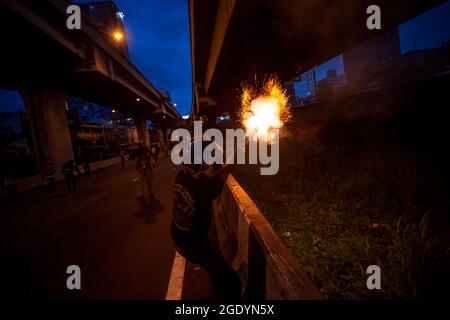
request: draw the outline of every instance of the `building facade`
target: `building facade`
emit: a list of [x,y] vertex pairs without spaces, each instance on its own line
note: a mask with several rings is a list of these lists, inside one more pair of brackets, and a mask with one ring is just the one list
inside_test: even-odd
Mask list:
[[117,7],[113,1],[92,1],[90,2],[80,4],[83,16],[88,18],[93,25],[101,32],[104,34],[107,39],[116,45],[123,54],[127,57],[129,57],[127,40],[124,24],[124,14]]

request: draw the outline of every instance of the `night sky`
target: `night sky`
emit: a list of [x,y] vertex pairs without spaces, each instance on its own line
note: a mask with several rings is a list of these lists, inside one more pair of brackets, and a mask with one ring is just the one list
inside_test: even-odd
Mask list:
[[[185,115],[190,112],[192,83],[191,74],[188,5],[188,0],[115,0],[118,7],[125,14],[124,18],[127,34],[131,60],[146,77],[158,88],[169,92],[181,115]],[[439,47],[441,43],[450,39],[450,0],[442,5],[400,26],[401,49],[403,53],[416,49]],[[17,93],[0,90],[0,111],[15,111],[22,108],[22,103]],[[327,70],[335,68],[339,73],[343,73],[342,58],[338,57],[325,63],[317,69],[319,79],[325,76]],[[83,0],[75,2],[89,2]]]
[[173,102],[177,104],[177,109],[181,115],[189,114],[192,102],[191,98],[192,86],[188,4],[188,0],[115,0],[116,5],[125,14],[124,18],[131,60],[150,81],[158,88],[169,92]]
[[[191,94],[192,88],[188,2],[187,0],[115,0],[117,7],[123,12],[131,61],[135,64],[138,68],[157,88],[169,92],[173,102],[177,104],[177,109],[181,115],[189,114],[191,106]],[[6,91],[0,89],[0,111],[12,111],[23,110],[23,105],[17,92]],[[91,2],[84,0],[79,0],[75,3]]]
[[[124,13],[124,22],[126,30],[129,50],[131,60],[146,77],[158,88],[170,93],[173,103],[177,103],[177,109],[181,115],[189,114],[191,105],[191,96],[192,86],[188,3],[188,0],[115,0],[118,9]],[[90,2],[82,0],[76,3]]]

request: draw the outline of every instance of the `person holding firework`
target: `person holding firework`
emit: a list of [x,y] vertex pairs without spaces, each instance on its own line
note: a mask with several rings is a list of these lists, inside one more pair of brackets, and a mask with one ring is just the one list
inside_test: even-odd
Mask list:
[[[178,252],[193,264],[199,265],[208,272],[215,290],[221,299],[232,300],[239,300],[241,296],[241,282],[237,273],[227,262],[219,252],[213,248],[208,236],[212,221],[212,202],[221,194],[231,169],[230,165],[213,164],[209,165],[204,163],[196,164],[191,160],[191,164],[183,164],[175,179],[173,187],[174,198],[171,231],[172,239]],[[203,141],[195,140],[191,145],[191,154],[193,158],[196,143]],[[207,122],[204,117],[203,123]]]

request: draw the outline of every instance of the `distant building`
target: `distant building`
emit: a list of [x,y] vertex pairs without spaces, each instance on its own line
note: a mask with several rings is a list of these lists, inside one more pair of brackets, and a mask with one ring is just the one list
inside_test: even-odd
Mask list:
[[77,119],[80,123],[91,124],[104,125],[108,125],[111,119],[112,115],[111,109],[109,108],[77,98],[67,96],[67,105],[69,110],[75,109],[77,114]]
[[346,82],[346,78],[344,74],[340,75],[339,76],[336,69],[332,69],[327,71],[327,76],[323,79],[320,81],[325,81],[329,83],[335,92],[339,91],[345,86]]
[[126,118],[117,110],[112,110],[111,108],[103,106],[74,97],[67,96],[68,115],[69,125],[71,130],[72,142],[77,154],[77,148],[84,146],[101,146],[112,145],[117,146],[123,144],[131,144],[138,141],[134,119],[130,118]]
[[105,34],[105,37],[115,44],[125,55],[127,57],[129,57],[127,40],[124,24],[124,14],[117,7],[113,1],[93,1],[91,2],[79,4],[82,11],[82,15],[89,18],[90,21],[96,26],[98,30]]
[[295,82],[293,81],[288,81],[283,84],[283,86],[289,99],[289,104],[291,105],[295,105],[300,99],[301,98],[296,96],[295,87]]
[[0,113],[0,131],[2,135],[6,135],[10,136],[19,135],[23,133],[22,126],[22,116],[25,113],[21,112],[4,112]]
[[327,71],[327,76],[321,80],[317,83],[318,97],[320,99],[328,99],[337,95],[341,92],[346,84],[346,79],[344,74],[338,76],[337,69],[332,69]]
[[98,145],[96,146],[104,145],[108,143],[114,142],[114,144],[132,144],[138,142],[137,131],[134,126],[125,126],[119,125],[113,128],[109,128],[104,126],[91,124],[81,124],[76,130],[72,130],[72,138],[74,146],[91,145]]
[[0,153],[16,153],[21,152],[28,155],[30,154],[30,149],[28,145],[28,140],[32,141],[31,140],[29,122],[28,115],[24,112],[18,111],[20,112],[4,112],[0,113],[0,146],[2,150]]
[[344,53],[343,56],[345,73],[349,86],[353,89],[363,88],[369,85],[373,79],[370,76],[372,68],[377,68],[382,64],[389,63],[400,58],[401,54],[399,30],[397,28],[384,33]]

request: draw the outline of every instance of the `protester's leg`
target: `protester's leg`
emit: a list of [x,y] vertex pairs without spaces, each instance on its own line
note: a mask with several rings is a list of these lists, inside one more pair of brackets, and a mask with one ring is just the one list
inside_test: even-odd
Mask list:
[[198,264],[208,272],[215,290],[222,298],[232,300],[239,300],[241,295],[241,283],[238,275],[222,256],[212,248],[207,238],[208,237],[189,237],[186,232],[180,231],[172,225],[172,238],[176,246],[178,252],[193,264]]
[[17,190],[15,186],[13,185],[10,185],[6,186],[7,193],[7,197],[10,199],[16,198],[15,197],[17,194]]
[[138,177],[136,187],[137,185],[137,195],[136,199],[141,201],[144,200],[145,200],[145,195],[144,197],[145,191],[145,184],[143,175],[140,173],[138,173]]
[[55,178],[50,178],[49,182],[50,186],[50,189],[52,192],[56,191],[56,187]]
[[19,193],[17,189],[17,185],[15,184],[11,186],[11,191],[12,199],[14,199],[18,197]]
[[54,179],[50,178],[48,178],[47,181],[48,189],[48,193],[52,193],[54,190]]
[[145,177],[146,175],[146,184],[147,182],[148,191],[149,195],[153,194],[152,183],[151,174],[150,172],[146,172]]
[[222,255],[211,247],[208,241],[205,241],[199,244],[199,249],[201,252],[198,264],[206,270],[210,276],[212,282],[215,289],[224,299],[239,300],[241,296],[241,283],[238,275],[234,269],[229,265]]
[[68,175],[67,175],[63,178],[65,178],[66,188],[67,186],[68,191],[72,191],[72,186],[71,177]]

